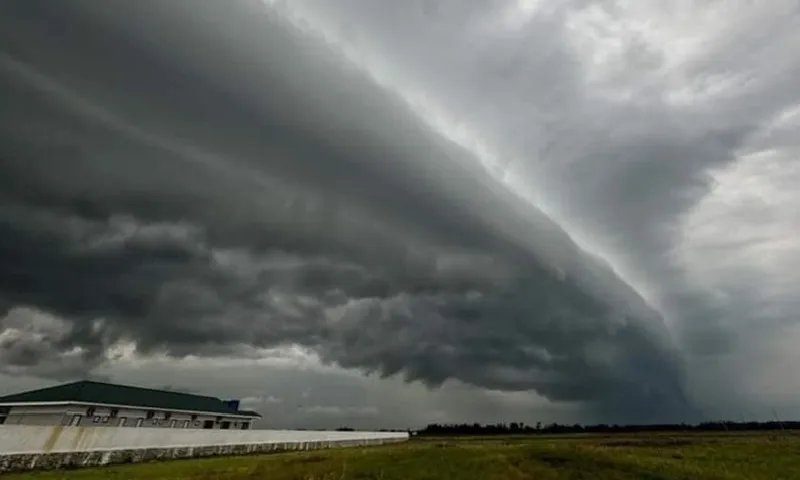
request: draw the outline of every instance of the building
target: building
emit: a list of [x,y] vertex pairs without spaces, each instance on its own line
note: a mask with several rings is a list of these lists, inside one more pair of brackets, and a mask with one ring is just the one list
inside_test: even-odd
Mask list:
[[254,420],[261,417],[257,412],[239,409],[239,400],[224,401],[215,397],[91,381],[79,381],[0,397],[0,424],[92,426],[103,426],[145,428],[250,429]]

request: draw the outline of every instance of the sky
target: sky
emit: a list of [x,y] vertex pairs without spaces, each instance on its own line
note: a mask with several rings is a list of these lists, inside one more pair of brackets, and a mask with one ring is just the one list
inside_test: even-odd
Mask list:
[[169,2],[5,0],[0,9],[0,394],[85,378],[238,398],[264,415],[263,426],[279,428],[416,428],[434,422],[663,422],[800,418],[800,352],[800,187],[800,10],[795,1],[471,0],[176,0]]

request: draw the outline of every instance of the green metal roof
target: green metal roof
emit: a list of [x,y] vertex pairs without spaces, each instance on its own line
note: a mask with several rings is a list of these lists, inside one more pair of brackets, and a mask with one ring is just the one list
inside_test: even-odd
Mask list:
[[183,410],[255,417],[260,415],[254,411],[235,410],[224,403],[221,399],[209,396],[197,395],[172,391],[153,389],[91,381],[78,381],[70,383],[0,397],[0,404],[38,402],[64,402],[89,403],[143,407],[152,409],[175,410]]

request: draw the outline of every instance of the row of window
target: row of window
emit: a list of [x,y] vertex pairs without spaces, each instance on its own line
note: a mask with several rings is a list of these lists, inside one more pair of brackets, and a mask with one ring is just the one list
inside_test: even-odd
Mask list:
[[[230,428],[247,430],[250,427],[249,422],[240,422],[220,421],[216,422],[212,420],[208,420],[203,422],[197,420],[193,421],[187,420],[182,421],[182,428],[188,428],[191,423],[194,427],[213,428],[216,423],[220,424],[220,429],[230,429]],[[94,416],[92,419],[93,423],[109,423],[109,417],[105,416]],[[120,417],[117,426],[126,426],[128,418],[124,417]],[[170,428],[174,428],[178,425],[178,420],[172,420],[170,424]],[[138,418],[136,421],[136,426],[139,427],[143,424],[144,419]],[[159,425],[159,420],[157,419],[150,420],[153,425]],[[79,421],[79,417],[77,417],[76,425]]]
[[[155,420],[157,411],[152,410],[148,410],[146,413],[146,419],[150,420],[154,420],[154,423],[158,422]],[[96,417],[95,415],[96,411],[95,407],[88,407],[86,414],[89,417]],[[110,412],[109,417],[103,417],[106,418],[117,418],[119,413],[119,409],[111,409]],[[168,411],[165,411],[162,418],[164,420],[170,420],[172,417],[172,413]],[[191,415],[191,421],[196,422],[198,418],[198,415]],[[217,417],[217,422],[221,421],[222,417]],[[107,420],[102,422],[107,423]]]
[[[91,417],[95,416],[96,411],[95,407],[89,407],[86,412],[86,416]],[[119,410],[117,409],[111,409],[110,412],[109,416],[112,418],[116,418],[118,416]]]
[[[215,423],[219,423],[221,429],[237,429],[248,430],[250,426],[249,422],[237,422],[221,421],[220,417],[216,422],[212,420],[208,420],[203,422],[196,420],[197,416],[193,415],[194,420],[191,423],[194,427],[208,429],[212,429]],[[95,416],[92,416],[93,423],[109,423],[110,416]],[[120,417],[117,426],[126,426],[128,418],[124,417]],[[80,421],[80,416],[74,416],[71,425],[78,425]],[[7,415],[0,415],[0,425],[6,422]],[[144,419],[138,418],[135,425],[137,427],[141,427]],[[185,420],[182,425],[182,428],[188,428],[190,424],[189,420]],[[172,420],[169,428],[175,428],[177,424],[177,420]],[[151,422],[158,425],[159,420],[155,419]]]
[[[190,420],[186,420],[182,422],[182,428],[188,428],[190,424],[196,427],[201,427],[205,429],[209,429],[213,428],[215,424],[219,424],[221,429],[249,429],[250,425],[249,422],[239,422],[223,421],[223,417],[219,416],[214,420],[207,420],[202,422],[198,420],[198,415],[192,415]],[[91,417],[93,423],[99,423],[108,424],[110,418],[119,418],[117,426],[126,426],[127,421],[127,417],[118,417],[118,409],[113,409],[108,416],[95,415],[96,411],[94,407],[87,408],[87,417]],[[162,419],[155,418],[155,411],[148,411],[146,415],[146,420],[150,421],[154,425],[158,425],[161,420],[165,421],[169,421],[172,416],[171,412],[165,412]],[[142,424],[144,419],[138,418],[136,425],[139,428]],[[172,420],[169,428],[174,428],[177,424],[177,420]]]

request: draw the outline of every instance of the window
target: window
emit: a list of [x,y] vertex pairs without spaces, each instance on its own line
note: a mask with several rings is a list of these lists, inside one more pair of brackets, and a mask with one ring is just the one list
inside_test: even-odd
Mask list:
[[197,421],[198,417],[197,415],[191,415],[191,421],[193,422]]
[[90,416],[88,417],[94,416],[95,410],[95,408],[94,407],[90,407],[88,408],[87,409],[86,416]]
[[110,417],[102,417],[102,423],[108,423]]
[[248,422],[242,422],[242,430],[249,430],[250,426],[250,423]]
[[155,415],[155,412],[151,410],[149,410],[148,412],[147,410],[146,417],[148,419],[153,419]]
[[101,419],[101,417],[99,416],[94,416],[93,419],[93,423],[99,423]]
[[119,410],[120,409],[112,409],[110,412],[110,417],[115,418],[118,416]]
[[5,416],[0,416],[0,425],[4,424],[5,422],[7,417]]
[[170,420],[171,416],[172,416],[171,412],[165,412],[164,416],[164,420]]

